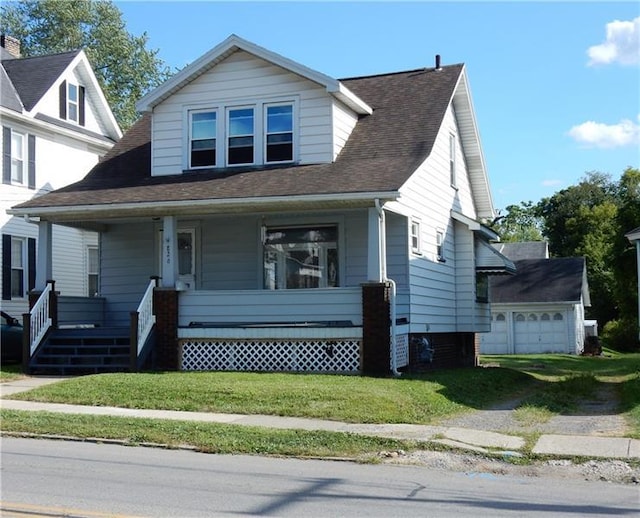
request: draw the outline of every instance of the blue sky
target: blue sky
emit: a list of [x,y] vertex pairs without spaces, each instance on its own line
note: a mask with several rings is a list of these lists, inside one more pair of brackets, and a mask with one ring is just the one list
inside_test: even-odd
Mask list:
[[466,63],[483,148],[496,209],[530,200],[535,202],[579,181],[588,170],[609,173],[616,181],[627,166],[640,167],[640,8],[638,2],[336,2],[237,2],[116,1],[131,34],[148,33],[148,48],[159,50],[158,56],[172,69],[183,68],[233,33],[337,79],[433,66],[435,53],[442,55],[442,64]]

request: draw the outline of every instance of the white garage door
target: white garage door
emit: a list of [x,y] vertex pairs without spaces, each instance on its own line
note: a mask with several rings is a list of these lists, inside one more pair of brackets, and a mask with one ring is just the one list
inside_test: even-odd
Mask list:
[[507,328],[507,321],[505,313],[492,314],[491,329],[491,333],[480,333],[480,350],[481,354],[509,354],[509,350]]
[[536,354],[552,352],[569,352],[566,314],[562,312],[523,312],[514,314],[514,337],[516,354]]

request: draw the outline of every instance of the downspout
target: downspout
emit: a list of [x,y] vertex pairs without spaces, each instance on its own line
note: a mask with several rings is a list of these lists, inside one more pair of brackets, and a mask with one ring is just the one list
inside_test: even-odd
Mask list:
[[385,213],[380,203],[380,199],[375,198],[375,207],[378,212],[381,228],[381,255],[380,259],[381,263],[381,267],[382,281],[391,283],[391,298],[390,302],[391,320],[391,334],[390,338],[391,354],[391,369],[393,376],[398,377],[402,375],[397,369],[396,333],[396,285],[395,281],[387,277],[386,250],[386,234]]

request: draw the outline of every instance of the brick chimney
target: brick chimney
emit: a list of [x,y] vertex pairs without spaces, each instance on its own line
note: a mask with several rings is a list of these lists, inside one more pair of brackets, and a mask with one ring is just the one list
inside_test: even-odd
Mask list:
[[1,33],[0,38],[0,47],[4,48],[15,58],[20,58],[21,52],[20,53],[21,46],[20,41],[16,38]]

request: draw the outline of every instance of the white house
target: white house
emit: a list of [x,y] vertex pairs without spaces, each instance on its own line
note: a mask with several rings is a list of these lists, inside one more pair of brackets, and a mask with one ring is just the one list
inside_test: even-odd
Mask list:
[[[12,206],[42,195],[81,179],[115,143],[121,136],[120,130],[107,104],[84,52],[78,51],[28,58],[20,58],[20,44],[13,38],[3,35],[0,39],[0,116],[2,128],[2,184],[0,188],[1,263],[2,309],[18,319],[29,309],[28,298],[29,290],[49,279],[56,279],[56,288],[69,295],[82,296],[94,295],[97,290],[98,262],[98,234],[78,228],[54,225],[50,234],[39,240],[37,227],[21,216],[9,215],[5,212]],[[51,258],[49,263],[36,264],[38,259],[44,260],[47,255]]]
[[[143,117],[81,182],[14,207],[12,215],[39,219],[40,232],[46,234],[51,223],[94,229],[101,234],[100,276],[101,326],[129,327],[132,312],[156,333],[148,342],[144,331],[130,333],[142,354],[150,346],[156,367],[175,369],[232,369],[386,373],[411,365],[420,368],[474,364],[477,351],[476,334],[489,331],[488,274],[513,272],[513,263],[488,244],[499,237],[481,222],[495,216],[465,65],[460,64],[428,68],[338,80],[232,35],[138,102]],[[159,286],[148,280],[157,275]]]

